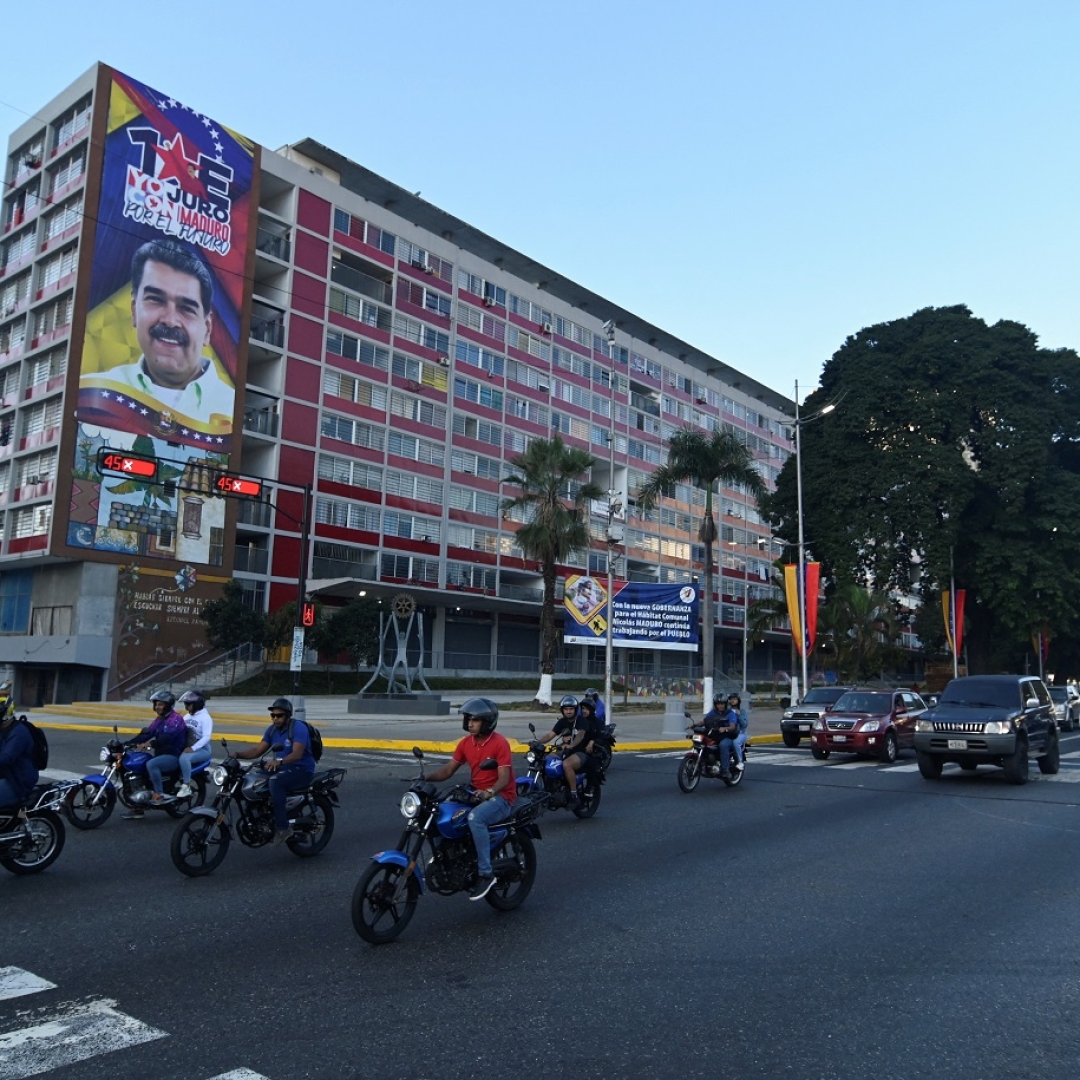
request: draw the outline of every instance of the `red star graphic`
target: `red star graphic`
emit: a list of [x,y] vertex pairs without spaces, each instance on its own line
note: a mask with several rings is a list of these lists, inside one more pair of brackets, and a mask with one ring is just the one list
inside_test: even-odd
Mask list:
[[182,135],[178,133],[171,143],[164,143],[154,148],[162,164],[159,175],[163,178],[175,177],[184,191],[206,198],[207,192],[204,185],[198,177],[197,164],[187,157]]

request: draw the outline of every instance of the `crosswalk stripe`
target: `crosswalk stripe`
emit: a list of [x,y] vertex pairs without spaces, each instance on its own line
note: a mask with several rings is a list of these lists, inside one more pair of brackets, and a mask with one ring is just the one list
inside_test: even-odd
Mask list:
[[56,984],[50,982],[20,968],[12,966],[0,967],[0,1000],[6,1000],[56,988]]
[[52,781],[58,782],[72,780],[80,780],[87,774],[49,768],[41,771],[39,779],[39,782]]
[[115,1001],[102,999],[87,1003],[71,1005],[67,1011],[43,1018],[41,1022],[0,1035],[0,1074],[7,1080],[19,1080],[107,1053],[165,1037],[167,1033],[143,1023],[117,1010]]

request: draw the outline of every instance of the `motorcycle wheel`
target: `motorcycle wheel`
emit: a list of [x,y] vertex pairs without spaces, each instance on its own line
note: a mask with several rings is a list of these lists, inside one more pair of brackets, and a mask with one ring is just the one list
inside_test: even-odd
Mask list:
[[727,787],[737,786],[742,781],[745,770],[740,771],[734,767],[734,763],[732,763],[730,776],[722,777],[723,781]]
[[692,793],[696,788],[701,780],[700,759],[694,755],[683,759],[680,763],[678,773],[678,782],[680,790],[686,793]]
[[170,847],[170,853],[174,866],[182,873],[190,877],[207,876],[220,865],[226,856],[231,839],[224,826],[215,819],[199,815],[189,815],[180,822],[173,835]]
[[579,798],[579,805],[574,808],[572,812],[580,819],[584,819],[592,817],[599,807],[601,799],[601,786],[595,778],[590,777],[581,792]]
[[385,944],[395,939],[406,927],[414,914],[419,894],[419,886],[415,876],[411,872],[402,892],[398,893],[401,876],[408,873],[406,866],[372,863],[361,876],[353,892],[351,910],[353,926],[359,936],[371,944]]
[[35,873],[45,870],[55,862],[64,847],[66,832],[63,820],[53,810],[44,809],[32,812],[27,819],[32,838],[32,846],[25,850],[0,858],[0,864],[13,874],[26,875]]
[[507,836],[492,854],[492,864],[496,874],[496,883],[484,898],[488,904],[500,911],[509,911],[521,906],[531,890],[536,875],[536,852],[532,839],[524,832]]
[[325,795],[316,794],[311,797],[310,801],[301,807],[301,811],[293,825],[294,835],[287,840],[286,845],[293,854],[299,857],[309,857],[318,854],[327,846],[334,832],[335,820],[333,805]]
[[176,819],[182,818],[189,813],[192,808],[203,805],[206,793],[206,779],[202,773],[192,779],[193,792],[192,796],[185,799],[172,801],[165,806],[165,810],[168,815]]
[[90,830],[101,826],[111,815],[117,802],[116,789],[108,785],[85,781],[71,788],[63,803],[68,819],[75,828],[82,830]]
[[597,757],[600,769],[606,772],[611,763],[613,754],[611,747],[605,744],[600,744],[596,752]]

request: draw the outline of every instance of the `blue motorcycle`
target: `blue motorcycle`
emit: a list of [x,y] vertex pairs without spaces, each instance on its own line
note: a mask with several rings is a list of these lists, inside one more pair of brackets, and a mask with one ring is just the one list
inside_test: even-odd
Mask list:
[[[468,812],[480,801],[473,788],[460,784],[441,794],[423,776],[423,752],[415,746],[412,753],[421,763],[421,774],[402,798],[399,808],[407,823],[397,848],[376,853],[354,889],[351,906],[353,926],[360,937],[372,944],[388,943],[398,937],[413,917],[419,897],[429,891],[446,896],[472,888],[477,879],[476,853],[467,821]],[[519,797],[509,818],[490,827],[491,857],[496,883],[483,899],[498,911],[511,911],[522,904],[532,888],[536,871],[535,839],[542,838],[534,820],[542,809],[535,799]],[[481,767],[495,768],[495,760],[489,758]],[[429,855],[424,861],[425,845]]]
[[[515,782],[519,796],[543,796],[542,805],[549,809],[567,808],[570,803],[570,792],[563,768],[563,753],[555,746],[546,746],[543,742],[531,741],[525,757],[527,772]],[[578,771],[575,777],[578,800],[572,811],[580,820],[595,815],[601,800],[601,789],[606,773],[605,761],[610,761],[610,751],[606,758],[598,753],[590,754],[586,768]],[[530,722],[529,729],[535,735],[535,726]]]
[[175,794],[181,783],[180,770],[163,776],[164,802],[151,802],[153,790],[146,766],[154,755],[150,751],[137,750],[117,738],[117,730],[114,726],[114,737],[99,751],[104,772],[85,776],[79,780],[63,781],[51,789],[62,797],[62,805],[72,825],[82,831],[97,828],[110,817],[118,800],[131,810],[162,809],[171,817],[180,818],[205,801],[208,761],[193,768],[191,781],[192,796],[178,799]]

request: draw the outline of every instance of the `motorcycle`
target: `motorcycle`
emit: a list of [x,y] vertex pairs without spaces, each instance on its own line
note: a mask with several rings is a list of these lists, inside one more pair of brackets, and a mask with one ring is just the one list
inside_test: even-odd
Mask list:
[[192,771],[192,796],[178,799],[175,794],[181,783],[180,770],[163,776],[164,801],[152,802],[153,789],[146,767],[154,755],[150,752],[131,748],[131,742],[121,742],[114,725],[114,738],[101,748],[99,758],[105,767],[103,772],[56,784],[53,789],[63,795],[62,808],[72,825],[82,831],[97,828],[110,817],[118,800],[129,809],[162,809],[171,817],[180,818],[192,808],[205,802],[209,761],[196,765]]
[[[525,758],[527,773],[516,781],[517,793],[523,795],[543,792],[547,797],[542,801],[548,810],[567,808],[570,802],[570,792],[563,768],[563,755],[555,745],[548,746],[538,741],[530,741]],[[581,820],[595,815],[601,800],[601,786],[604,782],[606,773],[605,760],[610,761],[610,747],[606,758],[599,753],[589,754],[587,767],[575,774],[578,802],[572,812]],[[535,725],[530,722],[528,726],[532,735],[536,734]]]
[[[721,779],[727,787],[739,785],[745,774],[745,766],[748,756],[749,742],[745,743],[742,749],[743,759],[743,769],[736,768],[732,759],[730,775],[721,775],[721,755],[719,741],[710,737],[707,726],[703,724],[692,724],[686,737],[692,740],[692,747],[686,754],[680,763],[678,773],[678,784],[683,793],[690,793],[695,790],[702,777]],[[685,716],[690,719],[689,712]]]
[[[191,877],[208,875],[223,862],[235,833],[243,845],[255,848],[264,846],[274,839],[275,827],[269,791],[270,773],[262,767],[262,757],[246,768],[238,759],[228,757],[213,768],[211,777],[220,790],[209,807],[197,806],[179,823],[173,835],[170,850],[173,863],[180,872]],[[287,799],[290,826],[293,832],[285,844],[293,854],[303,858],[317,855],[327,846],[333,834],[335,822],[335,807],[340,805],[336,790],[348,771],[340,767],[315,773],[309,787],[290,794]]]
[[[412,919],[420,896],[428,890],[446,896],[472,888],[477,879],[476,852],[467,821],[468,812],[480,801],[473,788],[461,784],[441,793],[424,776],[424,755],[418,746],[412,752],[420,763],[420,773],[401,800],[400,810],[407,822],[396,849],[377,852],[355,886],[351,903],[352,924],[360,937],[373,945],[394,941]],[[535,840],[542,838],[535,821],[542,809],[539,800],[526,796],[517,800],[508,819],[490,826],[492,868],[497,882],[483,899],[498,911],[511,911],[522,904],[532,888],[536,870]],[[480,763],[483,770],[497,767],[494,758]],[[425,865],[421,862],[425,844],[431,853]]]
[[64,846],[66,833],[63,821],[57,812],[58,801],[48,784],[40,784],[34,788],[28,797],[20,805],[0,808],[0,866],[17,875],[27,875],[45,870],[58,858]]

